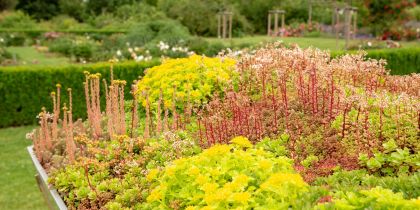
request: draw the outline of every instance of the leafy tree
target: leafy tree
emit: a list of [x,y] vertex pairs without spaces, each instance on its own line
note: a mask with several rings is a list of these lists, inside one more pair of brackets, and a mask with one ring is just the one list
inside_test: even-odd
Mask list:
[[65,14],[69,16],[74,18],[79,21],[83,21],[86,17],[86,5],[84,0],[59,0],[59,7],[62,14]]
[[58,14],[59,14],[59,10],[58,6],[59,0],[19,0],[18,4],[16,5],[16,9],[20,9],[24,11],[35,18],[36,19],[49,19]]
[[393,26],[402,22],[408,19],[407,9],[414,7],[417,3],[413,0],[365,0],[365,5],[369,11],[369,15],[366,19],[367,23],[369,23],[371,27],[373,32],[378,35],[389,30]]
[[12,9],[16,6],[17,2],[18,4],[17,0],[0,0],[0,11]]
[[98,14],[105,12],[113,12],[119,7],[126,4],[132,5],[140,2],[142,0],[87,0],[86,3],[86,7],[89,13]]
[[222,0],[204,0],[200,1],[192,0],[181,0],[177,1],[167,0],[159,0],[157,6],[158,8],[166,13],[168,17],[175,19],[179,21],[184,25],[188,27],[191,33],[198,35],[216,35],[217,31],[217,13],[226,9],[231,11],[234,13],[233,22],[233,32],[237,34],[244,32],[252,32],[252,27],[244,16],[238,11],[236,6],[232,2],[226,2]]

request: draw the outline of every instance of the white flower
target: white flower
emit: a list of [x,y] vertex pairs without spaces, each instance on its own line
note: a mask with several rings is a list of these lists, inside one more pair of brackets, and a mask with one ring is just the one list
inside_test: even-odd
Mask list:
[[169,49],[169,45],[165,43],[162,41],[160,41],[158,45],[157,45],[161,51],[165,51],[165,50]]
[[151,60],[152,58],[152,56],[148,55],[150,56],[146,56],[144,60],[147,61]]
[[130,46],[130,43],[128,42],[126,42],[126,46]]
[[138,62],[144,60],[144,56],[142,55],[138,56],[134,59]]
[[371,44],[373,43],[369,42],[366,44],[370,47],[373,45]]
[[2,38],[0,38],[0,42],[4,42],[4,39]]
[[128,50],[131,54],[133,51],[133,49],[132,48],[128,48]]
[[117,50],[116,54],[118,55],[116,56],[121,56],[122,54],[121,50]]

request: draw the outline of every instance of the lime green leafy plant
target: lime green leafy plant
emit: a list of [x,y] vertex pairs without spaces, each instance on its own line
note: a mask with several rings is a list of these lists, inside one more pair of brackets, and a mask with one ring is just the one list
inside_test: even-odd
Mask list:
[[383,144],[384,152],[376,152],[373,157],[370,157],[366,154],[361,154],[359,157],[360,164],[368,169],[372,173],[379,175],[395,175],[393,174],[404,175],[418,171],[420,167],[420,155],[418,152],[415,154],[411,154],[408,148],[400,149],[394,140],[389,140]]
[[341,191],[337,193],[337,199],[333,199],[333,203],[319,204],[316,209],[420,209],[420,199],[414,199],[408,200],[404,199],[402,193],[393,193],[392,190],[381,188],[383,187],[376,187],[369,190],[362,190],[358,192],[341,192]]
[[293,161],[285,157],[275,157],[275,154],[253,146],[246,137],[237,137],[231,140],[231,145],[217,145],[205,150],[201,154],[188,158],[182,158],[174,161],[173,164],[160,171],[156,170],[147,177],[152,187],[146,201],[143,205],[143,209],[214,209],[285,209],[296,204],[297,199],[308,190],[308,186],[299,174],[295,173],[292,166]]

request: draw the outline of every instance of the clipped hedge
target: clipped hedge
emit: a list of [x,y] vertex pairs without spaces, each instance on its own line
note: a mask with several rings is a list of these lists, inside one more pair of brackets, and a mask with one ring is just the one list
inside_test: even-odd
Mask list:
[[[73,110],[75,118],[84,118],[86,114],[85,98],[83,84],[85,78],[83,72],[86,71],[101,73],[103,78],[110,80],[110,63],[100,63],[89,65],[74,65],[58,67],[35,67],[29,66],[0,68],[0,127],[24,125],[36,123],[37,119],[35,117],[44,105],[48,110],[52,110],[52,104],[50,94],[52,91],[56,91],[56,83],[62,84],[62,103],[66,103],[68,100],[67,88],[72,88],[73,96]],[[136,63],[132,62],[124,63],[120,63],[114,66],[114,78],[126,80],[129,84],[140,76],[142,76],[145,69],[159,64],[158,60],[145,63]],[[128,84],[126,88],[126,96],[129,96],[130,87]],[[103,84],[102,86],[101,93],[104,93]],[[104,105],[104,101],[100,105]]]
[[[420,48],[401,48],[397,49],[391,49],[369,50],[367,52],[367,57],[374,59],[383,59],[387,60],[387,68],[391,70],[391,74],[398,75],[404,75],[414,73],[420,73]],[[339,51],[341,52],[333,52],[331,53],[333,57],[342,55],[347,52]],[[357,51],[352,51],[349,53],[357,53]]]
[[5,28],[0,28],[0,32],[11,33],[16,32],[32,34],[40,34],[53,31],[56,32],[68,33],[81,34],[91,33],[102,34],[108,34],[123,33],[127,33],[128,31],[129,30],[115,29],[25,29]]

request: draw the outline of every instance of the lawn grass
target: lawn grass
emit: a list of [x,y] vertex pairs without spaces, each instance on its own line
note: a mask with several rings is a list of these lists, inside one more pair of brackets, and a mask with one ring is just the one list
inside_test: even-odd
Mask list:
[[[260,43],[272,42],[276,41],[281,40],[285,43],[289,44],[294,43],[298,44],[302,48],[314,47],[325,50],[343,50],[345,45],[345,40],[340,38],[337,42],[334,38],[320,37],[316,37],[312,38],[308,37],[283,37],[285,38],[277,37],[259,36],[250,36],[238,38],[232,38],[231,40],[227,39],[223,40],[215,38],[205,38],[210,42],[216,42],[220,41],[229,47],[233,46],[250,45],[256,45]],[[402,47],[420,47],[420,43],[415,41],[410,42],[400,42]],[[355,45],[361,42],[361,40],[351,40],[349,45]]]
[[33,129],[33,126],[25,126],[27,127],[7,128],[0,129],[0,170],[1,174],[0,179],[0,209],[17,209],[22,210],[29,209],[27,210],[47,209],[47,205],[45,204],[41,193],[36,183],[34,176],[36,172],[26,148],[28,145],[32,144],[30,141],[25,139],[25,134]]
[[38,52],[34,47],[8,47],[7,49],[10,53],[15,54],[18,56],[20,64],[25,65],[59,65],[66,64],[70,62],[69,58],[64,57],[53,54],[45,53]]

